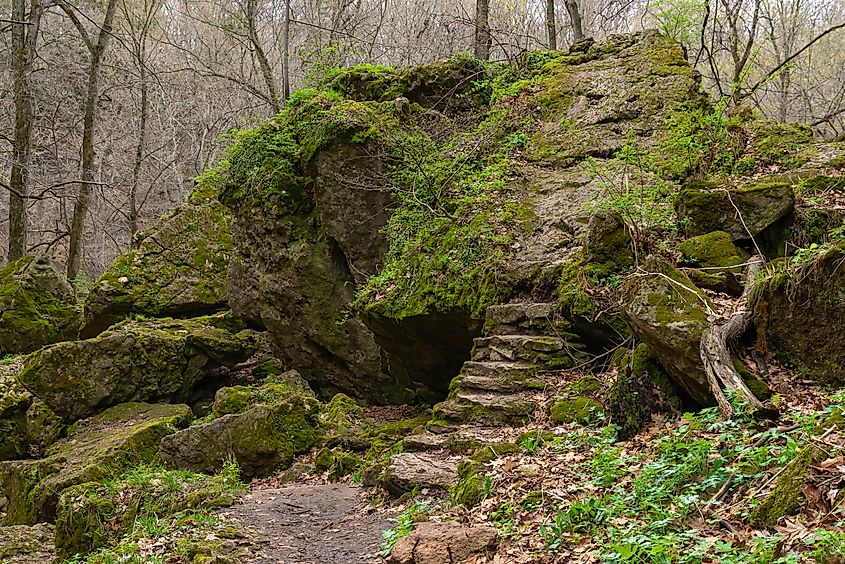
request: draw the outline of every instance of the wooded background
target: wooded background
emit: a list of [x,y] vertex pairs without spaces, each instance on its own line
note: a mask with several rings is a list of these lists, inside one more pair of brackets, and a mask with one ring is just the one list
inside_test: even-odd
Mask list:
[[230,132],[277,113],[291,91],[317,81],[329,68],[364,63],[400,66],[432,61],[463,50],[493,61],[511,61],[526,49],[565,49],[577,39],[656,28],[682,42],[714,98],[730,105],[748,104],[770,119],[810,124],[821,136],[834,138],[845,130],[845,0],[507,0],[1,0],[0,17],[0,264],[28,253],[48,253],[66,266],[70,278],[94,278],[121,253],[132,247],[134,234],[183,200],[195,177],[219,159]]

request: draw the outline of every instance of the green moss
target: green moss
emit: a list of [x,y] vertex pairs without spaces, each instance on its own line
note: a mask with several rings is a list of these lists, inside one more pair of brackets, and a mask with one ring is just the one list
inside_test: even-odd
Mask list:
[[730,272],[739,272],[737,266],[744,262],[737,247],[733,243],[731,236],[727,233],[722,231],[715,231],[710,233],[685,240],[678,247],[687,263],[703,267],[723,267],[731,269]]
[[771,398],[772,392],[766,383],[760,379],[752,372],[748,368],[735,354],[732,358],[733,365],[742,378],[746,385],[756,397],[762,401]]
[[353,473],[363,464],[363,459],[359,456],[339,448],[332,449],[326,448],[322,448],[317,454],[314,460],[315,469],[320,472],[326,472],[331,480],[337,480]]
[[120,478],[103,482],[91,482],[71,487],[64,491],[59,502],[56,523],[56,547],[60,559],[77,554],[83,555],[105,546],[113,546],[137,529],[139,519],[166,521],[169,517],[188,511],[205,511],[231,505],[236,495],[247,488],[239,481],[237,467],[229,467],[218,475],[208,476],[182,471],[167,470],[153,466],[139,466]]
[[798,508],[801,489],[811,470],[811,465],[817,462],[824,453],[814,445],[806,445],[787,466],[777,479],[772,490],[763,502],[754,509],[750,516],[750,522],[759,527],[772,528],[782,516],[791,514]]
[[54,271],[48,259],[44,257],[35,258],[30,256],[19,259],[8,264],[0,270],[0,313],[2,317],[0,328],[0,354],[31,352],[45,345],[74,338],[79,328],[80,318],[75,306],[75,298],[72,289],[60,275]]
[[324,426],[335,434],[350,429],[360,422],[364,417],[364,410],[353,399],[342,393],[336,395],[326,404],[321,417]]
[[752,144],[764,164],[777,164],[789,169],[797,168],[806,163],[811,154],[809,146],[812,142],[813,133],[810,127],[805,125],[796,123],[786,124],[767,121],[762,121],[752,124],[749,128],[752,134]]
[[551,406],[549,414],[552,420],[556,423],[576,423],[584,425],[590,424],[603,416],[603,407],[599,402],[587,397],[573,397],[573,398],[561,400],[556,402]]

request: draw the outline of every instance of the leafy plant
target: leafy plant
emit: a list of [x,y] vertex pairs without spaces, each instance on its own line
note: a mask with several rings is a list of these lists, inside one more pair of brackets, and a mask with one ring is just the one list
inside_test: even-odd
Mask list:
[[395,522],[395,526],[382,532],[383,540],[381,547],[381,554],[385,557],[389,556],[396,543],[402,538],[406,536],[413,530],[415,523],[421,520],[429,510],[429,504],[424,502],[415,502],[402,513],[391,520]]

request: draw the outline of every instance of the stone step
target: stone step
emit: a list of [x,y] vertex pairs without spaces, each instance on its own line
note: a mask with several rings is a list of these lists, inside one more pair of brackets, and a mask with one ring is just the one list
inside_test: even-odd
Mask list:
[[459,390],[450,395],[448,399],[435,406],[434,411],[435,416],[451,421],[463,423],[488,424],[510,424],[521,423],[530,417],[538,407],[527,393],[514,393],[488,392],[476,390]]
[[495,335],[474,339],[474,346],[472,352],[472,360],[494,362],[509,361],[533,364],[536,368],[548,370],[571,367],[586,360],[581,343],[568,341],[564,336],[518,335]]
[[544,383],[537,378],[538,371],[536,367],[529,364],[504,361],[492,361],[486,362],[468,361],[463,364],[461,372],[452,382],[451,390],[472,390],[503,392],[515,392],[528,389],[536,389],[545,387]]
[[441,450],[445,449],[455,452],[465,452],[486,446],[499,444],[506,441],[504,428],[495,427],[461,427],[449,432],[436,432],[426,431],[422,433],[410,435],[404,438],[402,445],[404,451],[409,452]]
[[558,305],[554,303],[536,302],[520,302],[518,303],[502,304],[488,307],[486,311],[484,333],[486,335],[554,335],[565,332],[567,323],[557,315]]

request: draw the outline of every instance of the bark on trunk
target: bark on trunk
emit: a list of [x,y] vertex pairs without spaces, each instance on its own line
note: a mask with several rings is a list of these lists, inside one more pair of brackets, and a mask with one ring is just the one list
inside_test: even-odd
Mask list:
[[492,41],[489,25],[489,0],[476,0],[475,36],[474,51],[475,56],[480,59],[485,60],[489,58]]
[[549,50],[557,50],[557,32],[556,23],[555,4],[555,0],[547,0],[546,5],[546,24],[548,39],[548,46]]
[[584,38],[584,32],[581,14],[577,0],[565,0],[565,5],[569,16],[573,30],[573,40],[576,42]]
[[732,359],[730,348],[747,330],[751,320],[753,312],[750,302],[750,292],[755,278],[765,264],[765,259],[760,255],[755,255],[749,262],[746,271],[744,291],[737,307],[725,322],[712,324],[703,332],[700,345],[700,352],[710,388],[723,415],[728,418],[734,417],[735,412],[733,406],[724,393],[725,389],[736,390],[752,411],[760,411],[763,407],[762,402],[751,392],[734,366]]

